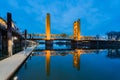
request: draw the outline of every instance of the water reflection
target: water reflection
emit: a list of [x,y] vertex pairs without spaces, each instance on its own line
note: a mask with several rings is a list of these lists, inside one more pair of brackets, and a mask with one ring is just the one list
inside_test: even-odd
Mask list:
[[45,54],[46,60],[46,73],[48,77],[50,74],[50,59],[51,53],[50,55],[50,50],[45,50],[46,56]]
[[88,54],[93,52],[94,53],[98,53],[103,50],[100,50],[96,49],[98,50],[94,49],[89,50],[79,49],[72,50],[70,49],[71,50],[65,49],[59,49],[47,50],[41,49],[43,50],[38,51],[40,50],[33,50],[35,51],[31,53],[33,53],[32,56],[45,56],[45,60],[46,74],[48,76],[50,76],[50,62],[51,56],[65,56],[71,54],[72,54],[73,58],[73,67],[77,69],[79,72],[80,68],[80,60],[81,62],[80,57],[82,54]]
[[[81,80],[79,79],[84,80],[120,80],[119,73],[120,75],[120,69],[119,71],[120,64],[119,60],[116,60],[116,58],[120,58],[120,49],[104,49],[106,50],[100,49],[74,49],[76,50],[66,48],[62,49],[63,48],[57,48],[50,50],[49,49],[47,50],[39,48],[35,48],[37,49],[32,52],[32,56],[27,60],[29,62],[25,63],[25,64],[16,75],[21,79],[17,79],[19,80]],[[111,72],[117,73],[115,75],[112,73]],[[115,79],[112,78],[112,76],[115,76]],[[112,59],[115,58],[114,60]],[[108,59],[109,58],[111,59]]]
[[25,62],[24,65],[24,69],[27,70],[27,62]]
[[73,65],[76,69],[77,67],[78,72],[80,69],[80,55],[83,53],[81,52],[83,51],[79,50],[76,49],[73,53]]
[[120,58],[120,49],[108,49],[108,53],[107,57],[112,58],[112,59],[115,58]]
[[[45,56],[46,60],[45,58],[46,62],[45,60],[46,71],[46,75],[49,76],[50,76],[50,57],[53,56],[65,56],[69,54],[72,54],[73,56],[73,67],[77,69],[79,72],[80,70],[80,60],[81,62],[80,58],[82,54],[86,54],[95,53],[97,54],[101,52],[102,51],[104,50],[100,49],[95,49],[87,50],[81,49],[77,49],[69,51],[68,52],[66,48],[66,52],[64,48],[64,51],[60,51],[61,50],[63,49],[59,49],[59,50],[59,52],[58,49],[56,49],[55,50],[58,50],[56,51],[52,50],[53,51],[49,50],[44,50],[40,52],[38,51],[33,52],[33,54],[31,55],[36,56]],[[112,58],[120,58],[120,50],[118,49],[108,49],[107,53],[108,51],[107,55],[106,53],[107,57]],[[31,60],[31,57],[30,58]]]

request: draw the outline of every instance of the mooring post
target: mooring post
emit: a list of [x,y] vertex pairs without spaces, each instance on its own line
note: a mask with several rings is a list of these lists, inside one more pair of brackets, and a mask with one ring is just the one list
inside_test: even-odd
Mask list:
[[19,45],[20,43],[19,47],[21,51],[22,49],[22,40],[20,36],[19,41]]
[[7,13],[7,46],[8,52],[8,56],[11,56],[12,55],[12,51],[13,47],[12,46],[13,42],[12,37],[12,18],[11,13]]
[[29,38],[32,39],[32,35],[30,33]]
[[26,39],[27,37],[27,30],[25,28],[25,49],[27,49]]
[[0,56],[2,53],[2,33],[0,31]]

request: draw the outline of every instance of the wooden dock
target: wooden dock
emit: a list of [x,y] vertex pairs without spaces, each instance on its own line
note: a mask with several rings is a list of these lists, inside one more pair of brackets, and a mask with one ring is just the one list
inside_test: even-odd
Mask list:
[[0,80],[9,80],[9,79],[17,70],[22,64],[29,56],[33,50],[36,46],[32,46],[34,47],[29,47],[25,50],[18,53],[12,56],[0,61]]

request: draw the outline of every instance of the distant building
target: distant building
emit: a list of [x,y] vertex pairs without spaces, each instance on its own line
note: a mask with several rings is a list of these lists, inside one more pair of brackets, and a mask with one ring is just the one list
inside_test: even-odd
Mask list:
[[120,32],[110,31],[112,32],[108,32],[107,34],[108,40],[120,40]]

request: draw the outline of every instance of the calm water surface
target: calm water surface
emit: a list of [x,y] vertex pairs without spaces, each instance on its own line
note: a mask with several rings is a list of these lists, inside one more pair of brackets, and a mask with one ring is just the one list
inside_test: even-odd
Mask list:
[[[48,50],[40,51],[36,51],[32,52],[32,54],[28,59],[26,62],[15,75],[16,76],[18,77],[18,80],[120,80],[120,50],[118,49],[110,49],[100,50],[92,49],[88,50],[76,49],[75,50],[67,51],[52,51]],[[66,47],[65,45],[63,46],[54,45],[54,48],[57,49],[59,48],[60,49],[64,48],[65,49],[69,48],[69,46]],[[39,46],[35,49],[44,49],[44,46]]]

